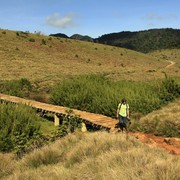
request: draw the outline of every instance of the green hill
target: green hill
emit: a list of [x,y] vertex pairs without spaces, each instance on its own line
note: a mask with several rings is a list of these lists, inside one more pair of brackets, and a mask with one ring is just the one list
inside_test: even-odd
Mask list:
[[154,29],[142,31],[133,32],[125,31],[117,33],[112,33],[103,35],[95,40],[97,42],[114,46],[121,47],[122,47],[133,50],[146,53],[149,52],[156,50],[165,49],[180,48],[180,29],[175,29],[167,28],[165,29]]

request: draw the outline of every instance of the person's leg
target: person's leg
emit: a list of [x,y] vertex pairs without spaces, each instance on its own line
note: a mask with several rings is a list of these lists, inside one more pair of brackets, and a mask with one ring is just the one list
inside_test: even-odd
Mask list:
[[123,129],[124,127],[127,132],[127,125],[126,127],[127,118],[126,117],[122,117],[123,127]]
[[119,127],[122,132],[123,130],[123,118],[120,114],[119,116]]

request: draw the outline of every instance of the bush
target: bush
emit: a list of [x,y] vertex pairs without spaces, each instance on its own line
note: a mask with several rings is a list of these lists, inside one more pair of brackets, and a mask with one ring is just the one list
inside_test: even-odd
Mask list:
[[145,118],[143,120],[143,117],[140,121],[134,120],[133,119],[131,126],[129,127],[131,131],[136,132],[134,131],[139,131],[147,133],[151,133],[155,135],[161,136],[172,137],[180,137],[179,130],[180,132],[180,127],[179,123],[173,120],[169,119],[165,119],[161,120],[160,118],[156,117],[154,118],[149,119]]
[[176,97],[177,99],[180,95],[180,87],[175,81],[175,80],[169,77],[168,78],[166,74],[165,77],[165,78],[162,82],[160,89],[160,96],[162,103],[166,103],[175,99]]
[[[163,102],[160,95],[163,88],[158,89],[156,84],[154,83],[139,82],[125,81],[113,82],[106,79],[102,76],[92,75],[90,76],[80,76],[76,78],[65,81],[55,87],[52,92],[52,96],[51,101],[55,104],[68,107],[106,115],[108,116],[115,117],[116,113],[117,106],[123,97],[127,97],[126,98],[130,106],[131,112],[141,113],[146,114],[160,108],[164,101]],[[164,86],[163,84],[160,86]]]
[[29,38],[30,43],[31,42],[35,42],[35,39],[33,38]]
[[0,115],[1,113],[0,120],[0,151],[15,151],[16,153],[20,153],[26,150],[28,146],[29,146],[39,133],[40,123],[39,125],[40,118],[35,113],[33,109],[24,105],[20,105],[2,104],[1,102],[0,107]]
[[32,85],[31,85],[30,81],[25,78],[23,78],[19,80],[14,80],[3,82],[0,87],[0,91],[3,93],[4,93],[15,96],[22,97],[27,97],[32,89]]
[[56,139],[58,137],[62,137],[70,133],[73,133],[76,129],[81,128],[81,125],[82,121],[79,116],[75,115],[74,115],[72,110],[70,110],[67,112],[68,114],[63,116],[62,123],[58,128],[57,131],[55,131],[53,138],[54,139]]
[[46,40],[44,39],[41,40],[41,45],[46,45]]

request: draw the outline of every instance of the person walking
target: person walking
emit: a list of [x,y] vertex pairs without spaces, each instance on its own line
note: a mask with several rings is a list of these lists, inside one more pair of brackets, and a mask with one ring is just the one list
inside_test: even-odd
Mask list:
[[122,132],[124,128],[127,132],[127,127],[126,123],[127,125],[127,121],[129,118],[129,106],[126,102],[126,100],[124,97],[121,102],[121,103],[118,104],[117,112],[116,116],[119,121],[119,127]]

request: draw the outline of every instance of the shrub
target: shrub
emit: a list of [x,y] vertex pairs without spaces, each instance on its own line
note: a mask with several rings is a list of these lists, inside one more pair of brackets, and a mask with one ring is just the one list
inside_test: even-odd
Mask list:
[[164,103],[168,103],[166,102],[171,101],[180,96],[180,86],[176,83],[174,79],[171,78],[166,75],[165,74],[165,78],[162,82],[160,89],[160,97],[163,102]]
[[154,84],[139,82],[124,81],[114,82],[110,81],[106,79],[102,76],[94,75],[89,76],[83,76],[65,81],[55,87],[52,92],[52,96],[51,101],[55,104],[72,108],[74,108],[91,112],[103,114],[108,116],[115,117],[116,113],[116,109],[119,102],[125,96],[127,100],[130,105],[131,111],[136,112],[140,112],[146,114],[156,109],[160,108],[161,104],[161,100],[159,97],[159,92],[156,91]]
[[42,45],[46,45],[46,40],[44,39],[42,39],[41,42]]
[[76,129],[81,128],[81,125],[82,121],[79,116],[75,115],[74,115],[72,110],[69,110],[68,113],[68,115],[64,115],[62,118],[62,124],[58,127],[57,131],[55,131],[53,138],[54,140],[57,137],[62,137],[70,133],[73,133]]
[[180,127],[179,123],[171,119],[161,119],[157,116],[153,118],[143,118],[139,121],[135,120],[132,121],[132,123],[129,128],[130,128],[130,130],[134,132],[135,131],[139,131],[147,133],[151,133],[159,136],[176,137],[180,137],[179,130],[180,132]]
[[37,116],[32,108],[28,107],[24,105],[20,105],[2,104],[1,102],[0,107],[0,115],[1,113],[0,120],[0,127],[1,131],[0,136],[0,151],[10,151],[14,150],[16,153],[20,153],[26,150],[26,149],[32,142],[33,138],[37,137],[36,136],[39,132],[40,124],[39,126],[40,117]]
[[16,32],[16,35],[19,36],[20,36],[19,32]]
[[3,82],[1,86],[0,87],[0,91],[3,93],[20,97],[28,96],[30,91],[32,90],[32,86],[30,82],[30,81],[25,78],[23,78],[19,80],[14,80]]
[[31,42],[35,42],[35,39],[33,38],[29,38],[30,43]]

